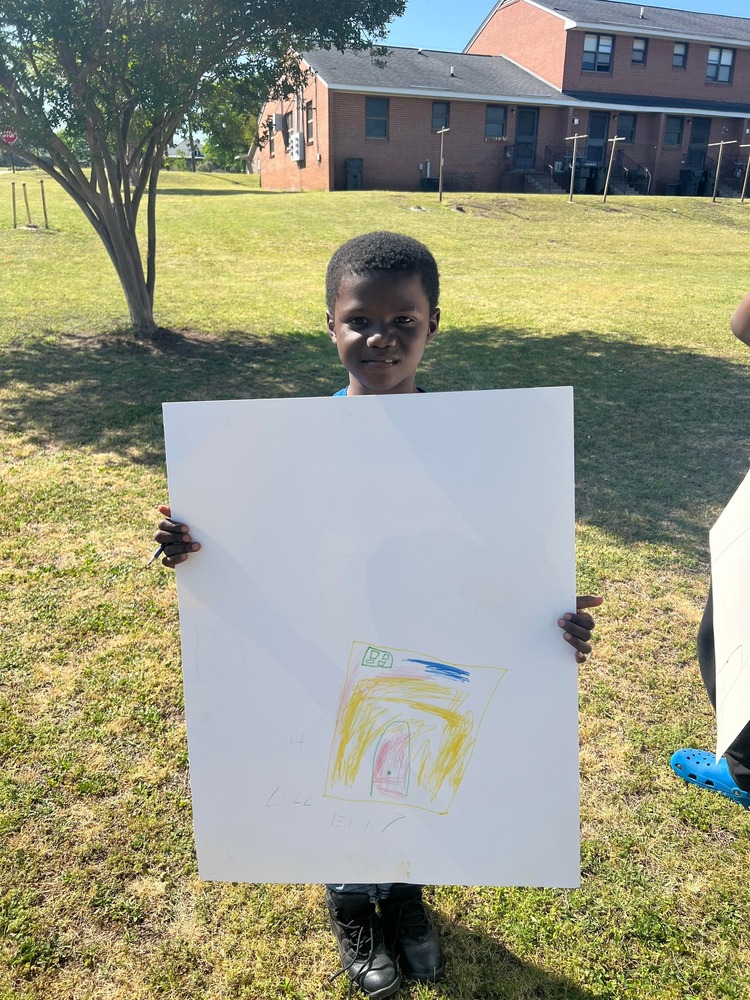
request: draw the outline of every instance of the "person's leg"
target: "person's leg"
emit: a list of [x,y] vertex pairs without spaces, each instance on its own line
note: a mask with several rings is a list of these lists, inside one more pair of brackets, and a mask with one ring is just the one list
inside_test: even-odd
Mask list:
[[[672,757],[670,764],[675,773],[689,782],[720,793],[750,808],[750,722],[730,746],[717,763],[714,755],[706,751],[689,748],[678,750]],[[713,595],[710,587],[704,612],[697,636],[697,651],[701,674],[708,697],[714,710],[716,706],[716,671],[713,616]]]
[[375,905],[379,895],[379,887],[372,884],[331,884],[326,886],[326,899],[332,931],[337,941],[342,964],[342,970],[365,994],[378,1000],[389,997],[399,989],[401,978],[395,958],[385,941]]
[[387,887],[379,886],[381,913],[385,938],[397,955],[404,975],[412,979],[425,982],[434,982],[442,977],[444,970],[444,959],[436,929],[422,898],[422,886],[398,883]]

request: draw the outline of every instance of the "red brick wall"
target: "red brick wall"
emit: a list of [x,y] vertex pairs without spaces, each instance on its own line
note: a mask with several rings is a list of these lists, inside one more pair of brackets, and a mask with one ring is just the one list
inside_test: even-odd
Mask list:
[[[274,155],[270,156],[268,144],[262,148],[260,156],[260,182],[262,188],[273,190],[329,190],[331,186],[331,168],[329,118],[329,90],[322,81],[314,78],[309,80],[303,94],[302,109],[298,124],[300,131],[305,132],[304,105],[311,100],[313,104],[313,141],[305,144],[305,160],[299,163],[291,160],[280,132],[276,135]],[[292,111],[294,121],[296,114],[296,99],[267,103],[263,113],[264,117]]]
[[566,34],[563,19],[527,4],[522,0],[516,1],[496,11],[467,51],[475,54],[504,55],[556,86],[562,86],[565,57]]
[[666,98],[675,97],[715,101],[750,102],[750,50],[736,48],[732,83],[728,84],[706,81],[706,70],[709,45],[693,42],[688,45],[687,66],[683,69],[672,68],[674,40],[652,38],[648,40],[646,65],[631,65],[633,37],[646,37],[629,34],[615,35],[611,73],[581,71],[585,31],[571,30],[568,34],[568,42],[565,60],[564,89],[659,96]]
[[[636,163],[648,169],[652,176],[651,194],[664,194],[669,184],[680,183],[680,170],[688,167],[687,161],[693,116],[684,115],[682,141],[679,146],[666,145],[665,138],[667,114],[638,112],[636,122],[635,139],[633,143],[620,142],[616,148]],[[738,143],[750,140],[744,133],[749,123],[744,119],[713,118],[708,143],[736,139]],[[578,126],[568,125],[568,136],[577,130],[581,135],[589,132],[589,110],[569,109],[569,123],[575,115],[579,120]],[[619,113],[613,111],[610,115],[608,138],[613,138],[618,132]],[[724,156],[735,158],[742,153],[736,146],[726,146]],[[718,158],[718,149],[714,147],[706,149],[706,155],[715,162]],[[605,154],[605,163],[612,147],[608,142]],[[579,150],[585,149],[586,139],[579,143]]]
[[[363,187],[367,189],[419,190],[421,177],[427,176],[427,160],[432,178],[439,174],[440,137],[431,131],[432,99],[390,97],[388,139],[365,138],[365,95],[335,93],[331,93],[332,146],[335,190],[346,187],[345,160],[350,157],[363,159]],[[475,190],[501,191],[501,176],[512,164],[512,148],[515,142],[516,105],[507,105],[507,134],[505,140],[484,140],[486,104],[482,102],[450,101],[450,130],[444,140],[445,172],[467,174],[466,190],[472,180]],[[556,145],[566,134],[567,108],[539,107],[537,154],[541,160],[546,145]]]
[[[368,189],[419,190],[421,177],[426,176],[428,159],[432,177],[438,177],[440,139],[431,129],[432,99],[391,96],[388,139],[365,138],[365,95],[330,92],[321,81],[309,81],[302,104],[312,99],[314,110],[314,141],[306,146],[306,159],[301,166],[291,160],[280,135],[276,137],[275,156],[270,157],[266,146],[261,153],[261,187],[282,190],[344,189],[346,183],[345,161],[349,156],[363,159],[363,186]],[[463,173],[467,190],[503,191],[503,174],[512,169],[518,105],[507,105],[507,137],[500,141],[485,141],[484,136],[486,105],[482,102],[450,101],[450,132],[445,135],[445,174]],[[664,145],[666,114],[638,112],[634,142],[617,145],[628,157],[650,170],[653,176],[652,193],[664,193],[668,184],[679,182],[679,171],[686,165],[693,116],[684,115],[683,137],[680,147]],[[545,147],[563,148],[565,136],[589,131],[589,109],[539,106],[537,160],[540,169],[545,169]],[[713,117],[709,142],[729,139],[750,143],[749,120]],[[295,110],[293,100],[266,106],[265,115]],[[615,111],[610,114],[609,137],[617,135],[618,118]],[[736,157],[740,152],[736,146],[725,147],[726,157]],[[716,161],[719,150],[714,147],[706,154]],[[595,74],[597,83],[607,74]]]
[[[693,116],[684,115],[682,142],[679,146],[667,146],[664,141],[667,115],[658,115],[659,126],[657,144],[654,153],[654,186],[651,193],[664,194],[668,184],[679,182],[680,170],[688,166],[687,162]],[[712,118],[709,143],[737,139],[737,144],[750,141],[750,137],[744,134],[748,123],[746,119],[732,119]],[[738,145],[724,146],[724,157],[735,159],[747,151],[738,149]],[[720,151],[716,145],[706,150],[707,157],[716,165]]]

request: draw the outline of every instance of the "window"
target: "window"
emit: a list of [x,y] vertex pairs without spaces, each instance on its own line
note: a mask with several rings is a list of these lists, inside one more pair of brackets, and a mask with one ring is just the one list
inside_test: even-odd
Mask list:
[[636,113],[620,113],[617,128],[617,135],[621,136],[626,143],[634,143],[637,117]]
[[309,144],[313,141],[314,135],[313,112],[313,106],[312,101],[308,101],[305,105],[305,130],[306,140]]
[[710,81],[725,83],[731,83],[734,54],[734,50],[727,48],[711,47],[709,50],[706,74],[706,79]]
[[687,61],[688,43],[674,43],[672,64],[673,68],[685,68]]
[[666,121],[664,144],[672,146],[680,146],[682,143],[684,119],[680,116],[667,116]]
[[388,138],[389,103],[389,99],[385,98],[366,98],[365,135],[368,138]]
[[647,60],[647,54],[648,40],[645,38],[634,38],[633,43],[631,61],[633,65],[645,65]]
[[506,125],[507,107],[504,105],[486,105],[485,133],[485,138],[504,138],[506,134]]
[[449,127],[450,107],[450,103],[442,101],[433,101],[432,108],[432,120],[431,127],[432,131],[437,131],[441,129]]
[[611,68],[614,39],[612,35],[586,34],[584,38],[584,45],[582,67],[582,71],[610,72]]
[[274,120],[272,117],[268,119],[268,126],[267,130],[268,138],[268,151],[270,157],[275,157],[275,135]]
[[291,110],[284,115],[282,128],[283,132],[283,139],[285,147],[289,147],[291,131],[292,131],[292,122],[293,116]]

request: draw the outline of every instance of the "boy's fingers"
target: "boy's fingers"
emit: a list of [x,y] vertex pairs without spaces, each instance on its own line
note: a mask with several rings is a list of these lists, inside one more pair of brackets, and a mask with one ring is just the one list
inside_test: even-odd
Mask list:
[[170,569],[187,558],[187,554],[176,554],[178,555],[166,556],[162,559],[162,564]]
[[576,598],[576,606],[578,611],[587,608],[600,606],[604,601],[604,596],[584,595],[578,595]]
[[168,505],[161,504],[156,506],[159,512],[167,516],[167,517],[171,517],[171,507]]
[[586,613],[574,614],[564,616],[565,620],[592,631],[595,626],[595,619],[590,615]]
[[191,537],[188,533],[172,530],[168,528],[163,528],[160,524],[159,529],[154,534],[153,538],[157,543],[166,545],[173,544],[187,543],[192,541]]
[[590,643],[569,634],[564,635],[565,640],[579,652],[588,654],[592,651],[592,647]]
[[189,531],[188,526],[179,522],[174,521],[170,519],[166,519],[158,522],[158,528],[165,531],[180,533],[185,533]]
[[580,625],[572,620],[561,619],[558,623],[559,627],[563,628],[565,632],[580,639],[587,641],[591,638],[592,628],[585,625]]

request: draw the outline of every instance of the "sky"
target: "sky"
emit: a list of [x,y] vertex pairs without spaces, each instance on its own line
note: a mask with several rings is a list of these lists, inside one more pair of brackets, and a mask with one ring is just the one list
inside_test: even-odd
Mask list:
[[[393,45],[460,52],[495,5],[492,0],[407,0],[406,14],[392,23],[386,41]],[[748,17],[750,13],[748,0],[665,0],[664,4],[649,4],[680,10]]]

